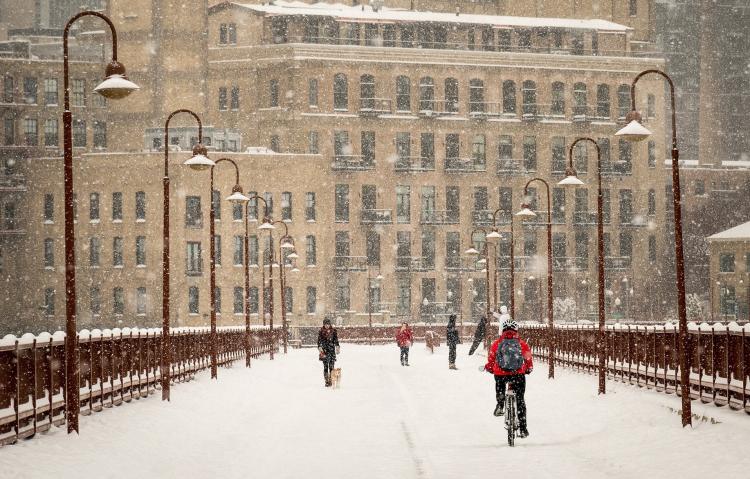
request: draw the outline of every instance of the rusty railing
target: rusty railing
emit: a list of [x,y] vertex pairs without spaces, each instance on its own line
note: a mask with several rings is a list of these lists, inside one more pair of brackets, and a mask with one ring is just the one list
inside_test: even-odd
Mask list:
[[[690,323],[688,355],[690,367],[690,387],[692,399],[745,411],[750,415],[750,325],[739,326],[735,323],[711,325]],[[654,326],[619,325],[608,326],[605,331],[607,375],[609,379],[654,389],[666,393],[680,394],[679,354],[678,329],[673,325]],[[598,327],[593,325],[566,325],[555,327],[555,358],[558,363],[578,370],[594,374],[598,373],[598,357],[596,351],[596,338]],[[550,334],[547,325],[522,325],[521,335],[528,341],[535,356],[543,360],[547,354]]]
[[[9,335],[0,340],[0,446],[33,436],[48,429],[65,423],[65,400],[64,393],[65,375],[64,360],[66,339],[63,331],[53,334],[43,333],[38,336],[27,334],[19,338]],[[80,412],[84,415],[147,396],[160,388],[161,329],[132,329],[120,329],[78,333],[80,370]],[[171,378],[174,383],[189,381],[197,371],[210,367],[210,331],[206,328],[174,328],[171,337]],[[224,365],[245,357],[245,327],[218,328],[218,364]],[[268,329],[255,326],[250,338],[250,354],[254,357],[269,352],[272,345],[277,350],[280,332],[274,331],[273,339]]]

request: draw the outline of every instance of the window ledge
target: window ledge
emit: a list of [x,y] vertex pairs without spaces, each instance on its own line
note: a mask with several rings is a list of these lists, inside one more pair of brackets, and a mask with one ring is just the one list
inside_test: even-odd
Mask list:
[[122,223],[122,219],[114,219],[113,218],[112,223],[120,224]]
[[90,224],[99,224],[100,222],[100,220],[98,219],[94,219],[89,221]]
[[46,266],[43,268],[47,271],[53,271],[56,269],[52,266]]
[[113,269],[123,269],[124,267],[124,265],[115,265],[114,264]]
[[54,225],[54,221],[52,220],[44,220],[43,223],[45,225]]
[[141,269],[146,268],[146,265],[144,264],[138,264],[137,263],[136,268],[140,268]]
[[144,219],[136,219],[136,221],[134,222],[139,223],[144,223],[147,221]]

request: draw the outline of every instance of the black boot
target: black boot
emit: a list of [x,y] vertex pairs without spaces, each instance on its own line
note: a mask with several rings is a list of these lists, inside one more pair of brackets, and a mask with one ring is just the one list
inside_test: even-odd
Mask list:
[[518,437],[521,438],[525,438],[529,436],[529,432],[527,428],[527,426],[525,423],[520,425],[519,430]]
[[502,402],[498,402],[494,411],[494,416],[499,417],[504,415],[504,401],[500,401]]

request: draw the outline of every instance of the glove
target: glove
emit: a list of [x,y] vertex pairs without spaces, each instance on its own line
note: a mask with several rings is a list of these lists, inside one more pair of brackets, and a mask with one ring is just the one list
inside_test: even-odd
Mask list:
[[532,370],[533,372],[533,368],[530,368],[526,370],[524,374],[528,375],[531,374]]
[[335,351],[337,355],[340,354],[340,347],[338,346],[336,346]]

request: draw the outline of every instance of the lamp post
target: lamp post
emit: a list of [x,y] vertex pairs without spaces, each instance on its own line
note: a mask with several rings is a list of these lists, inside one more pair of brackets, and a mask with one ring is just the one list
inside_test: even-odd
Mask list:
[[[367,278],[367,284],[368,310],[368,325],[369,330],[368,334],[369,338],[369,345],[373,345],[372,338],[372,309],[373,305],[372,300],[372,289],[371,285],[372,279],[371,274],[370,265],[368,265],[367,270],[368,275]],[[378,269],[378,274],[375,278],[376,281],[380,282],[383,278]],[[424,301],[427,301],[426,297]]]
[[161,376],[162,400],[170,400],[171,352],[170,321],[170,190],[169,167],[169,145],[168,141],[169,123],[174,116],[180,113],[188,113],[194,118],[198,125],[198,142],[193,148],[193,157],[188,160],[193,168],[208,168],[214,165],[213,161],[207,158],[207,149],[202,143],[202,123],[198,115],[189,109],[179,109],[172,112],[165,121],[164,134],[164,165],[163,188],[163,233],[162,280],[162,317]]
[[[248,227],[247,223],[249,214],[250,201],[262,201],[264,205],[264,210],[263,221],[257,228],[262,231],[269,230],[269,232],[275,228],[269,215],[268,203],[264,198],[254,193],[249,199],[247,205],[247,211],[245,216],[246,236],[246,246],[249,240]],[[265,326],[265,270],[264,259],[260,257],[261,281],[261,288],[259,301],[260,305],[260,314],[263,326]],[[246,299],[246,311],[249,311],[249,287],[246,290],[245,301]],[[249,343],[249,314],[246,314],[246,327]],[[273,359],[273,346],[270,349],[270,358]],[[246,277],[246,285],[249,286],[249,273]],[[269,261],[269,275],[272,271]],[[272,246],[269,244],[270,253],[272,253]],[[269,305],[271,314],[272,314],[272,304]],[[247,246],[245,251],[249,253]],[[273,331],[271,326],[271,336]],[[246,257],[246,260],[250,258]]]
[[[245,289],[244,293],[245,333],[246,367],[250,367],[251,358],[250,345],[250,304],[249,259],[249,228],[248,221],[250,204],[250,200],[262,200],[266,206],[263,212],[267,211],[267,202],[256,194],[248,198],[246,205],[246,209],[244,217],[245,234],[244,241],[244,252],[245,264],[244,273]],[[262,230],[275,228],[270,223],[270,219],[264,214],[263,222],[258,228]],[[265,275],[263,267],[261,267],[262,273],[262,281],[261,285],[264,286],[265,282]],[[261,301],[261,317],[264,313],[265,308]],[[265,318],[263,317],[263,323],[265,326]]]
[[115,27],[109,18],[101,13],[93,11],[83,11],[70,18],[64,27],[63,36],[63,71],[64,91],[63,134],[64,150],[64,211],[65,225],[64,229],[65,245],[66,334],[65,349],[65,410],[68,433],[78,432],[79,396],[79,383],[80,365],[78,359],[78,348],[76,319],[75,246],[73,183],[72,122],[72,114],[70,107],[68,36],[72,24],[80,18],[86,16],[96,16],[105,21],[110,29],[112,37],[112,60],[105,68],[105,80],[93,90],[108,99],[121,99],[140,88],[126,78],[124,65],[117,61],[117,36]]
[[490,327],[492,318],[491,313],[491,307],[489,290],[490,286],[489,261],[487,234],[487,231],[483,228],[476,228],[471,232],[470,239],[472,246],[464,252],[465,254],[474,255],[480,255],[480,252],[473,246],[473,240],[475,232],[482,232],[485,236],[483,251],[481,252],[484,256],[485,264],[485,268],[484,268],[486,284],[485,291],[486,302],[485,311],[486,316],[485,339],[485,345],[488,350],[491,341]]
[[[549,367],[548,378],[554,378],[554,361],[555,339],[553,316],[553,279],[552,256],[552,234],[551,211],[550,186],[548,182],[541,178],[537,177],[529,180],[524,187],[524,196],[528,196],[528,186],[533,182],[537,181],[545,184],[547,195],[547,289],[547,312],[548,316],[550,340],[549,345]],[[523,203],[521,211],[515,214],[523,219],[533,218],[538,215],[529,209],[529,204]]]
[[681,191],[679,173],[679,153],[677,145],[676,115],[674,85],[672,80],[664,71],[652,69],[638,73],[631,84],[631,104],[632,110],[627,114],[626,119],[629,123],[615,134],[629,141],[642,141],[650,136],[651,132],[641,124],[641,115],[636,109],[635,87],[640,78],[648,74],[657,74],[666,79],[670,87],[672,139],[672,147],[671,152],[672,164],[673,198],[675,242],[676,275],[678,302],[680,356],[682,411],[682,426],[692,425],[690,394],[690,359],[688,355],[689,341],[687,330],[687,322],[683,240],[681,210]]
[[[271,223],[272,225],[279,224],[284,225],[284,235],[280,238],[279,247],[279,272],[282,325],[283,343],[283,353],[287,354],[287,333],[285,285],[285,276],[284,272],[286,257],[297,259],[297,255],[292,237],[288,233],[288,226],[284,221],[278,220]],[[269,231],[270,249],[274,248],[270,229]],[[285,257],[282,251],[291,249],[291,252]],[[272,268],[269,271],[269,277],[272,277]],[[272,323],[272,316],[271,319],[271,330],[273,330]],[[271,268],[274,266],[273,261],[271,261]]]
[[601,151],[597,141],[589,137],[582,137],[576,139],[570,146],[568,153],[568,165],[566,169],[566,177],[558,183],[558,185],[575,188],[585,185],[578,177],[573,162],[573,152],[576,145],[580,142],[590,142],[595,146],[597,154],[597,264],[598,324],[596,347],[598,354],[598,394],[606,394],[606,355],[605,326],[606,322],[605,309],[605,271],[603,217],[603,196],[601,170]]
[[[514,245],[513,214],[510,217],[510,302],[511,318],[515,318],[515,270]],[[493,231],[486,236],[487,239],[500,239],[501,236],[497,229],[496,222],[496,214],[501,211],[500,207],[493,212]],[[497,259],[496,261],[496,276],[497,274]]]
[[[226,200],[235,203],[241,203],[249,201],[249,198],[243,194],[242,188],[239,184],[239,169],[235,161],[228,158],[222,158],[217,160],[214,164],[208,167],[210,170],[210,208],[209,223],[210,273],[210,344],[211,366],[211,378],[216,380],[217,376],[218,336],[217,337],[215,290],[216,286],[215,261],[215,210],[213,198],[214,184],[214,169],[220,162],[229,162],[234,166],[235,172],[235,185],[232,190],[232,194]],[[183,163],[195,170],[202,170],[207,169],[205,164],[198,165],[191,159]]]

